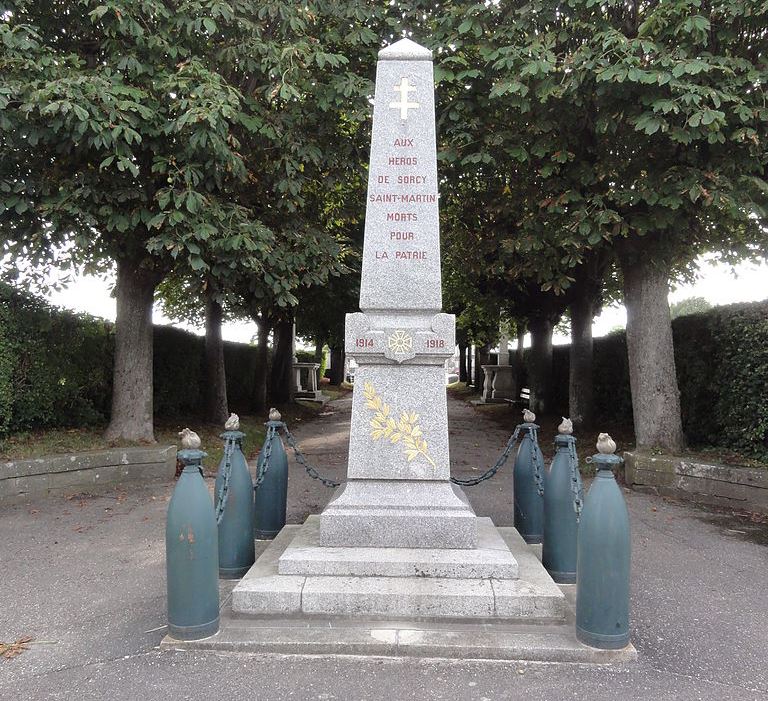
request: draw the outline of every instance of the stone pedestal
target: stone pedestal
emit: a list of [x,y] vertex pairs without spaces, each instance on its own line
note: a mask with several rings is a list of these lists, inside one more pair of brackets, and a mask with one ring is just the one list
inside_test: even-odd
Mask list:
[[564,595],[513,528],[503,539],[489,518],[476,519],[479,533],[478,545],[475,549],[421,548],[324,547],[318,543],[319,517],[310,517],[303,526],[286,526],[233,591],[232,606],[235,613],[264,615],[285,614],[320,614],[367,619],[385,616],[390,618],[471,619],[562,622],[568,612]]
[[500,365],[496,367],[492,388],[492,399],[496,401],[513,400],[517,399],[516,367],[508,365]]
[[482,394],[478,404],[489,403],[500,403],[516,399],[517,392],[515,367],[508,365],[482,365],[485,379]]
[[321,365],[317,363],[303,363],[295,362],[293,365],[295,381],[295,389],[294,396],[299,399],[322,402],[326,401],[327,399],[318,388],[317,381],[317,372]]

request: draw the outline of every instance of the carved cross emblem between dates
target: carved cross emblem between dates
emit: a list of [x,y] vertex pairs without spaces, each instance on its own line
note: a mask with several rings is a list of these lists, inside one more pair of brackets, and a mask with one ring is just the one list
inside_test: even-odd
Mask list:
[[391,102],[389,106],[391,108],[400,110],[400,118],[407,121],[409,109],[418,109],[420,106],[418,102],[410,102],[408,98],[408,93],[416,90],[416,86],[411,86],[407,77],[402,77],[400,83],[401,84],[395,86],[394,90],[400,93],[400,102]]

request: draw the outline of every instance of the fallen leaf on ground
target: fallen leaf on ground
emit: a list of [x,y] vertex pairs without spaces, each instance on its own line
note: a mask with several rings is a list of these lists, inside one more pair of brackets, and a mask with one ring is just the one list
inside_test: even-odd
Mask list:
[[27,644],[33,640],[32,636],[23,636],[12,643],[8,643],[0,642],[0,657],[9,660],[19,655],[24,651],[29,649]]

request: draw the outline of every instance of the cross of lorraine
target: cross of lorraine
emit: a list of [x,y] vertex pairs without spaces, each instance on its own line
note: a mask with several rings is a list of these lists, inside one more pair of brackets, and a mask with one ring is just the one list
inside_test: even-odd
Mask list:
[[394,90],[400,93],[400,102],[391,102],[389,106],[391,109],[400,109],[400,118],[407,121],[409,109],[418,109],[420,106],[418,102],[410,102],[408,98],[408,93],[416,90],[416,86],[411,86],[407,77],[402,77],[399,85],[394,86]]

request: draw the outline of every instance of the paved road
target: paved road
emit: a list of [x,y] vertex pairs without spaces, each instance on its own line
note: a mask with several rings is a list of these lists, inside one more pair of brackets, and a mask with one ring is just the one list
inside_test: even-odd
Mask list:
[[[119,490],[95,497],[43,500],[0,510],[0,641],[8,642],[27,633],[36,639],[31,649],[12,660],[0,660],[0,699],[164,699],[452,699],[542,699],[744,700],[768,698],[768,552],[764,527],[650,496],[627,492],[633,527],[632,635],[640,654],[639,663],[608,668],[576,665],[542,665],[499,662],[262,656],[161,652],[156,649],[165,619],[163,520],[171,487],[159,485],[142,489]],[[449,404],[452,460],[456,474],[470,475],[492,463],[507,437],[496,423],[457,400]],[[304,450],[328,474],[343,477],[350,400],[340,400],[316,421],[294,428]],[[509,472],[502,472],[493,480],[468,491],[476,511],[505,526],[511,523]],[[289,521],[296,523],[321,509],[330,493],[292,464],[289,494]]]

